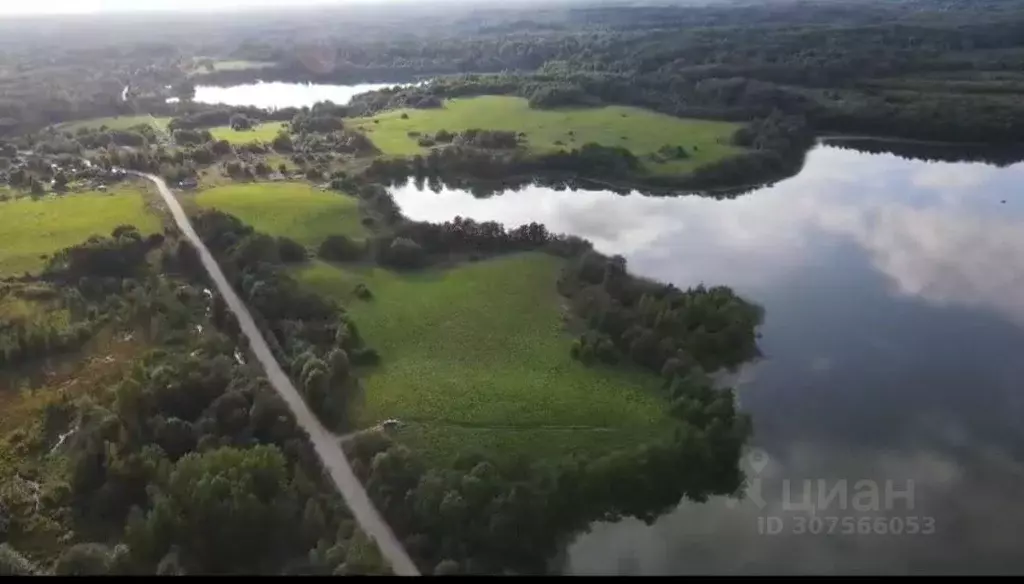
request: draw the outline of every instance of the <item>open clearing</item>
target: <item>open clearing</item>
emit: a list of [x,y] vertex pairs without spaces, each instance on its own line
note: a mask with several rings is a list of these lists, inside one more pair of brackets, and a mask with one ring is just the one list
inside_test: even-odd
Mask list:
[[257,230],[277,236],[286,236],[308,246],[318,246],[328,235],[341,234],[356,238],[365,237],[366,232],[360,221],[358,202],[355,198],[336,192],[321,191],[305,183],[293,182],[233,184],[202,191],[196,195],[196,203],[203,207],[212,208],[234,215]]
[[166,117],[154,117],[150,115],[141,115],[137,116],[127,116],[100,118],[96,118],[74,122],[70,122],[60,125],[60,129],[74,132],[81,128],[91,128],[98,129],[103,126],[113,130],[126,130],[132,127],[140,125],[150,125],[160,132],[166,132],[170,118]]
[[49,195],[36,199],[25,197],[0,203],[0,231],[3,235],[3,243],[0,247],[0,277],[38,271],[46,262],[41,256],[80,243],[94,235],[105,236],[122,223],[134,225],[144,234],[160,231],[160,219],[146,209],[145,202],[140,190],[123,187],[109,193],[94,192],[69,194],[59,196]]
[[[388,111],[373,117],[353,120],[351,126],[363,130],[385,155],[408,156],[426,152],[408,132],[431,135],[441,130],[455,132],[473,128],[522,132],[526,134],[526,147],[537,153],[576,149],[589,141],[608,146],[623,146],[641,158],[649,172],[660,174],[681,174],[707,163],[742,152],[740,148],[731,145],[728,140],[741,125],[728,122],[678,118],[635,107],[613,106],[590,108],[531,109],[524,98],[504,96],[482,96],[447,100],[443,109],[407,109]],[[689,158],[658,163],[645,159],[646,155],[656,152],[665,145],[683,146],[689,154]]]
[[284,122],[270,122],[261,124],[250,130],[239,131],[226,126],[210,128],[210,132],[216,140],[225,140],[233,144],[241,144],[255,142],[271,142],[285,126]]
[[[381,353],[382,363],[365,378],[365,397],[357,407],[357,426],[366,428],[390,417],[407,423],[398,438],[437,460],[474,449],[500,456],[553,456],[598,454],[624,444],[639,444],[673,427],[657,394],[658,379],[648,373],[621,367],[586,367],[570,358],[569,349],[573,337],[562,329],[560,297],[555,286],[562,260],[540,253],[523,253],[447,269],[403,274],[380,268],[337,266],[317,261],[296,270],[301,282],[319,293],[343,300],[367,342]],[[375,296],[370,302],[351,299],[351,289],[362,281]]]

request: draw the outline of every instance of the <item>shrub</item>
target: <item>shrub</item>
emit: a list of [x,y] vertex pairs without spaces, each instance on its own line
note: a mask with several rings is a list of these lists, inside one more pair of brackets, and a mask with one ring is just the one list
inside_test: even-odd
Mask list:
[[278,237],[278,242],[279,254],[282,261],[286,263],[297,263],[307,260],[307,255],[306,248],[297,242],[287,237]]
[[360,259],[364,255],[364,245],[343,235],[333,235],[326,238],[321,244],[318,250],[318,256],[329,261],[352,261]]
[[362,366],[377,365],[380,361],[379,353],[375,349],[368,347],[363,347],[353,350],[350,354],[350,361],[353,365]]
[[372,299],[372,294],[368,287],[364,283],[360,283],[355,286],[354,293],[357,298],[364,300],[368,300]]

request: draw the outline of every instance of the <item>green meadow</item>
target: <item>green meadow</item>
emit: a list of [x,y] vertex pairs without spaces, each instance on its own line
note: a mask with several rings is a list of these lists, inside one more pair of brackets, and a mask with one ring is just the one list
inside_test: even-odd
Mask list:
[[316,246],[329,235],[342,234],[357,238],[365,237],[366,231],[361,223],[357,200],[344,194],[321,191],[305,183],[293,182],[231,184],[202,191],[195,196],[196,203],[202,207],[217,209],[235,216],[259,231],[279,236],[286,236],[308,246]]
[[[473,128],[521,132],[525,134],[525,146],[533,152],[542,153],[581,147],[585,143],[592,142],[607,146],[623,146],[642,159],[649,172],[660,174],[682,174],[702,165],[739,153],[741,149],[729,143],[731,136],[741,125],[729,122],[679,118],[635,107],[617,106],[584,108],[532,109],[524,98],[504,96],[482,96],[447,100],[441,109],[403,109],[384,112],[373,117],[354,120],[348,125],[364,132],[385,155],[409,156],[428,151],[417,143],[418,138],[408,134],[432,135],[441,130],[455,132]],[[666,146],[683,146],[689,154],[688,158],[657,163],[643,158]]]
[[143,234],[160,231],[160,219],[147,209],[142,195],[139,191],[126,187],[107,193],[94,192],[69,194],[60,196],[48,195],[37,199],[26,197],[0,202],[0,229],[4,243],[0,247],[0,276],[9,276],[27,272],[35,272],[44,267],[46,260],[41,257],[79,243],[94,235],[106,236],[116,227],[123,224],[135,225]]
[[255,142],[271,142],[286,125],[282,122],[270,122],[261,124],[250,130],[235,130],[228,126],[216,127],[209,129],[215,140],[225,140],[233,144],[241,144]]
[[[555,287],[562,260],[542,253],[523,253],[455,267],[400,274],[383,268],[338,266],[317,261],[297,270],[298,279],[315,292],[344,301],[366,341],[381,353],[382,363],[364,378],[365,393],[355,408],[358,427],[369,427],[385,419],[397,418],[406,423],[398,438],[438,460],[473,449],[500,456],[554,456],[599,454],[620,445],[638,443],[672,429],[658,390],[658,378],[626,367],[583,366],[568,355],[573,337],[562,329],[562,300]],[[368,301],[353,299],[352,290],[357,283],[367,284],[374,297]]]

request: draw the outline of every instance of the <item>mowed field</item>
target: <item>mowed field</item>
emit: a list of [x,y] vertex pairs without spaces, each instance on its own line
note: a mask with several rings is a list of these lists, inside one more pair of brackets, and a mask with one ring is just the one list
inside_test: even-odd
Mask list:
[[285,126],[284,122],[272,122],[261,124],[250,130],[241,131],[235,130],[228,126],[217,127],[209,129],[214,138],[218,140],[225,140],[233,144],[241,144],[255,142],[271,142]]
[[[315,262],[296,270],[301,282],[321,294],[343,300],[367,342],[381,353],[382,363],[364,378],[365,394],[355,409],[359,427],[369,427],[391,417],[405,422],[398,439],[433,458],[443,459],[475,449],[498,457],[588,455],[604,453],[617,446],[641,443],[673,428],[657,392],[659,380],[648,373],[623,367],[584,366],[570,358],[569,349],[573,337],[563,330],[560,298],[555,286],[562,260],[542,253],[524,253],[464,265],[454,268],[401,274],[381,268],[339,266]],[[370,302],[352,299],[352,288],[358,283],[365,283],[374,295]]]
[[[349,125],[364,132],[385,155],[408,156],[426,152],[408,132],[431,135],[443,129],[452,132],[474,128],[522,132],[526,134],[525,143],[530,150],[540,153],[577,148],[588,142],[609,146],[623,146],[641,159],[649,172],[660,174],[682,174],[702,165],[743,151],[729,143],[731,136],[741,125],[728,122],[678,118],[635,107],[615,106],[586,108],[532,109],[524,98],[505,96],[482,96],[447,100],[443,109],[408,109],[388,111],[373,117],[353,120]],[[658,163],[642,158],[656,152],[665,145],[683,146],[689,154],[689,158]]]
[[138,125],[150,125],[159,131],[166,132],[170,118],[166,117],[154,117],[150,115],[141,115],[137,116],[125,116],[101,118],[96,118],[68,123],[60,125],[60,129],[74,132],[81,128],[93,128],[97,129],[103,126],[115,130],[125,130]]
[[356,238],[365,237],[366,232],[360,221],[358,202],[355,198],[339,193],[321,191],[305,183],[293,182],[234,184],[208,189],[197,194],[195,200],[198,205],[208,208],[214,208],[236,216],[259,231],[279,236],[286,236],[308,246],[318,246],[328,235],[341,234]]
[[116,227],[123,224],[134,225],[144,234],[160,231],[160,218],[147,210],[141,192],[127,186],[108,193],[92,192],[43,197],[37,200],[27,197],[0,202],[0,231],[3,243],[0,247],[0,276],[18,275],[26,271],[35,272],[44,267],[46,260],[40,257],[82,242],[93,235],[106,236]]

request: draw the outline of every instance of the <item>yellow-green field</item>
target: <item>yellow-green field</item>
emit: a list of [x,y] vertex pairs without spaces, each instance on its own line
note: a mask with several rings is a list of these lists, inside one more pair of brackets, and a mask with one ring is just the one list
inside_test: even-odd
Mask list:
[[202,191],[196,195],[196,201],[201,207],[213,208],[234,215],[258,231],[291,238],[305,245],[316,246],[330,235],[341,234],[356,238],[366,237],[366,230],[360,222],[358,202],[355,198],[336,192],[321,191],[305,183],[291,182],[232,184]]
[[255,142],[271,142],[286,125],[282,122],[270,122],[261,124],[250,130],[241,131],[235,130],[227,126],[211,128],[210,131],[214,138],[218,140],[225,140],[233,144],[241,144]]
[[103,126],[113,130],[125,130],[138,125],[150,125],[161,132],[166,132],[170,118],[164,117],[154,117],[150,115],[140,115],[138,116],[127,116],[100,118],[96,118],[68,123],[60,125],[60,129],[74,132],[83,127],[98,129]]
[[[408,156],[426,151],[409,132],[432,135],[441,130],[455,132],[473,128],[521,132],[526,133],[525,144],[532,151],[540,153],[577,148],[589,142],[610,146],[623,146],[642,159],[649,172],[660,174],[679,174],[742,151],[728,142],[740,125],[728,122],[678,118],[635,107],[613,106],[592,108],[532,109],[524,98],[504,96],[481,96],[448,100],[441,109],[407,109],[388,111],[373,117],[354,120],[349,125],[364,131],[382,152],[389,155]],[[658,163],[644,159],[646,155],[655,153],[665,145],[683,146],[689,154],[689,158]]]
[[35,272],[45,265],[46,260],[41,257],[82,242],[93,235],[107,236],[117,225],[128,224],[134,225],[144,234],[159,231],[161,225],[158,217],[146,209],[145,202],[140,191],[129,187],[123,187],[109,193],[90,192],[59,196],[49,195],[36,200],[26,197],[0,202],[0,232],[4,241],[0,248],[0,276],[16,275],[26,271]]
[[[522,253],[448,269],[402,274],[380,268],[351,267],[315,262],[296,270],[300,281],[322,295],[343,300],[368,344],[379,351],[383,362],[364,379],[365,394],[355,411],[359,427],[367,427],[391,417],[407,423],[398,438],[437,460],[474,449],[501,456],[553,456],[601,454],[617,446],[640,443],[671,429],[655,376],[626,367],[584,366],[568,355],[573,337],[562,328],[562,300],[555,288],[562,261],[543,253]],[[366,283],[373,295],[372,301],[354,300],[351,291],[357,283]]]

